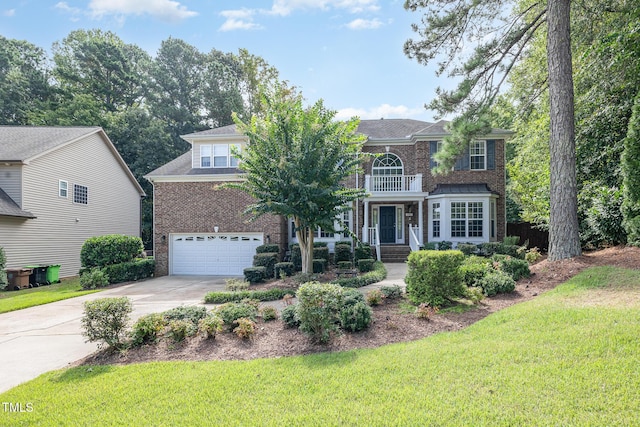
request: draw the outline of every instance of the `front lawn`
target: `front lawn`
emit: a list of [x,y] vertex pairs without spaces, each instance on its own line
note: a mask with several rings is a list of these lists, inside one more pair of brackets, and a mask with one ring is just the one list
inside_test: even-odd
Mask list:
[[49,373],[0,395],[0,401],[18,403],[33,410],[3,414],[3,422],[12,425],[381,425],[591,425],[595,426],[634,425],[640,417],[640,271],[611,267],[591,268],[559,287],[534,299],[497,312],[464,330],[436,335],[419,341],[390,345],[373,349],[275,359],[216,362],[170,362],[120,366],[84,366]]
[[8,312],[44,304],[75,297],[96,292],[100,290],[82,290],[78,277],[72,279],[63,279],[61,283],[16,291],[0,291],[0,313]]

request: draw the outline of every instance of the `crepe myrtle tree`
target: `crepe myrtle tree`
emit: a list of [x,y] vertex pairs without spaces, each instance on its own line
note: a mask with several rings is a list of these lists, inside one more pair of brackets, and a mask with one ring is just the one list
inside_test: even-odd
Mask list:
[[284,83],[276,83],[262,91],[261,100],[263,104],[262,113],[255,115],[246,124],[235,114],[234,119],[239,131],[248,137],[249,143],[242,152],[237,153],[240,169],[245,173],[243,182],[229,183],[224,187],[237,188],[251,195],[255,201],[244,211],[254,219],[266,214],[282,215],[293,220],[296,234],[301,250],[303,272],[313,272],[313,248],[314,232],[319,228],[335,232],[335,222],[341,218],[340,214],[351,209],[352,202],[366,194],[364,190],[345,185],[346,181],[358,171],[365,155],[361,150],[365,137],[356,132],[360,119],[354,118],[347,121],[335,120],[336,112],[326,108],[321,100],[308,107],[303,106],[303,97],[295,88],[289,87]]

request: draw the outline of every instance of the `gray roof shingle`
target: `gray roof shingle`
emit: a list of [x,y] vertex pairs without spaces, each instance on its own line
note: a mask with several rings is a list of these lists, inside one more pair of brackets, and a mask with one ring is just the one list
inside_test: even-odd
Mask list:
[[0,187],[0,216],[8,216],[28,218],[37,218],[33,214],[27,211],[22,210]]
[[91,134],[99,131],[100,127],[43,127],[21,126],[0,126],[0,160],[7,161],[25,161],[57,147],[58,146],[77,139],[83,136]]
[[498,194],[490,189],[486,183],[471,183],[467,184],[437,184],[436,189],[428,194],[432,196],[434,195],[455,194],[484,194],[489,193]]

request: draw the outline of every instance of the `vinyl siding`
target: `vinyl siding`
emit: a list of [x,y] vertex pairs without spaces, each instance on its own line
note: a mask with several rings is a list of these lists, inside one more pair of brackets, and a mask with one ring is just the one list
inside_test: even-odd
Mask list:
[[[40,263],[61,265],[60,277],[76,276],[80,267],[80,251],[83,243],[89,237],[107,234],[123,234],[139,236],[140,206],[140,194],[98,132],[31,161],[23,170],[23,209],[32,212],[38,218],[26,220],[0,217],[0,241],[7,254],[7,267],[15,267]],[[88,187],[88,205],[73,203],[73,187],[75,183]],[[58,197],[58,180],[69,181],[68,198]]]
[[0,187],[4,190],[6,194],[14,200],[18,206],[22,207],[21,202],[21,165],[12,165],[10,166],[0,166]]

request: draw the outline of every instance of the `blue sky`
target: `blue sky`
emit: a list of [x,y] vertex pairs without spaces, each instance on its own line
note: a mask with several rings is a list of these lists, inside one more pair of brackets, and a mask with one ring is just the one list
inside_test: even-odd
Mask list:
[[61,40],[75,29],[99,29],[112,31],[127,43],[136,44],[154,56],[162,41],[169,37],[180,38],[206,53],[212,49],[236,53],[240,47],[262,57],[279,70],[282,78],[299,87],[307,100],[313,102],[322,97],[326,106],[339,112],[340,119],[356,115],[364,119],[377,118],[409,118],[434,121],[433,112],[424,109],[424,104],[434,98],[436,86],[450,87],[443,78],[436,78],[433,67],[425,67],[406,57],[402,49],[404,41],[413,36],[410,23],[419,23],[420,14],[405,11],[401,0],[388,1],[374,0],[267,0],[261,1],[239,0],[229,1],[197,0],[0,0],[0,35],[9,38],[26,40],[49,51],[53,43]]

